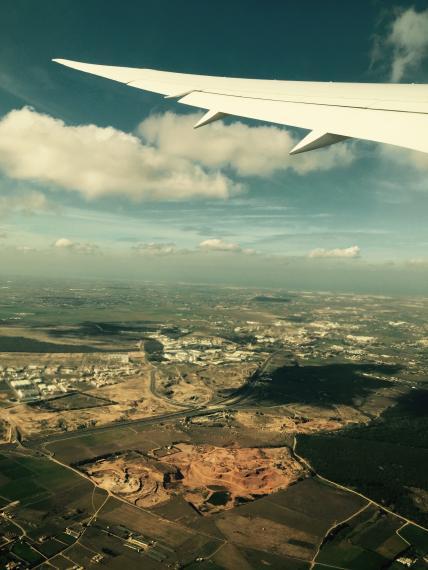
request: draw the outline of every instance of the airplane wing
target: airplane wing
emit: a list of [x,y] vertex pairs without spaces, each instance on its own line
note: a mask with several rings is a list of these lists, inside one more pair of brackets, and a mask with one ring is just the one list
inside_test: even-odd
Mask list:
[[345,83],[266,80],[259,80],[174,73],[155,70],[90,64],[61,59],[53,59],[58,63],[85,72],[120,82],[133,87],[161,94],[168,98],[175,99],[180,103],[208,110],[206,114],[196,123],[195,129],[226,116],[231,115],[308,129],[310,133],[291,150],[291,155],[329,145],[351,137],[395,145],[428,153],[428,84],[399,84]]

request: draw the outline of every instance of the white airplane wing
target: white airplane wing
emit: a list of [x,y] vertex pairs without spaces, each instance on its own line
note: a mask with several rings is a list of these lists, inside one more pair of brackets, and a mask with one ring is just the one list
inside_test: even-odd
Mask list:
[[391,144],[428,153],[428,84],[377,84],[259,80],[185,74],[145,69],[109,66],[84,63],[61,59],[53,59],[58,63],[85,72],[120,82],[133,87],[161,94],[168,98],[173,98],[184,104],[208,110],[195,127],[199,127],[228,115],[232,115],[309,129],[310,133],[292,149],[291,155],[329,145],[348,138],[355,138]]

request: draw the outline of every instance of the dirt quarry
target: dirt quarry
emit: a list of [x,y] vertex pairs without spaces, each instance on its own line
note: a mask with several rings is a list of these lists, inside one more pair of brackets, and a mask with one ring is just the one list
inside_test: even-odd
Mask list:
[[139,454],[135,454],[131,452],[118,457],[98,460],[94,463],[80,467],[97,485],[104,489],[124,498],[131,503],[141,507],[150,507],[168,500],[171,493],[168,487],[172,482],[181,477],[179,471],[173,467],[164,466],[157,462],[153,462],[148,458]]
[[305,468],[292,457],[287,447],[269,448],[257,448],[219,447],[208,445],[194,445],[182,443],[176,446],[179,451],[164,458],[163,461],[173,465],[179,469],[183,477],[180,483],[185,498],[201,512],[210,512],[232,507],[242,503],[287,487],[305,474]]
[[163,450],[156,450],[150,454],[144,455],[132,452],[118,457],[103,459],[80,467],[101,487],[141,507],[150,507],[167,500],[174,495],[180,495],[202,514],[208,514],[230,508],[287,487],[307,474],[305,468],[293,458],[288,447],[260,448],[219,447],[209,445],[196,445],[180,443]]

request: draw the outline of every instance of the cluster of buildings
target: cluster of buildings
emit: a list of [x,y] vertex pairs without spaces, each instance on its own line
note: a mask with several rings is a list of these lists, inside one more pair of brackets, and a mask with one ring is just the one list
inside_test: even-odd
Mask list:
[[[392,354],[381,354],[382,344],[379,337],[368,334],[367,322],[352,322],[346,313],[346,321],[336,314],[328,316],[326,309],[320,317],[309,321],[305,314],[297,315],[294,322],[288,319],[278,319],[271,322],[245,321],[238,324],[232,320],[212,322],[231,341],[219,336],[190,333],[188,329],[181,329],[179,338],[166,334],[162,328],[149,336],[162,344],[162,360],[173,363],[195,363],[202,366],[258,361],[272,351],[279,348],[291,350],[295,358],[303,360],[340,357],[345,360],[358,361],[370,360],[374,362],[391,363]],[[17,400],[25,402],[48,398],[82,387],[82,383],[97,388],[118,382],[135,374],[145,356],[144,350],[132,353],[107,353],[94,356],[85,355],[80,362],[75,359],[56,365],[31,364],[26,366],[0,366],[0,381],[6,382],[14,393]],[[401,351],[412,345],[422,353],[428,344],[428,339],[420,339],[399,347]],[[404,321],[391,321],[384,325],[395,330],[403,325]],[[418,361],[409,359],[409,365],[418,368]],[[394,340],[397,345],[403,339],[395,334]],[[391,342],[388,349],[395,347]]]
[[117,383],[121,379],[135,372],[135,365],[130,359],[128,354],[117,354],[113,353],[104,356],[95,364],[84,364],[80,366],[64,365],[52,365],[32,364],[25,366],[0,366],[0,380],[9,385],[18,401],[26,402],[49,398],[76,389],[76,384],[83,382],[98,388],[105,385]]
[[126,527],[120,524],[111,527],[109,526],[104,528],[102,524],[99,523],[100,528],[109,535],[121,540],[123,545],[124,546],[141,554],[146,555],[157,562],[164,562],[169,557],[174,554],[174,550],[163,542],[148,537],[138,532],[133,531]]
[[161,332],[150,335],[163,345],[163,359],[173,363],[196,363],[202,366],[210,364],[215,365],[259,360],[260,356],[277,348],[292,349],[295,357],[303,359],[319,358],[324,359],[340,356],[347,360],[360,361],[368,357],[373,359],[377,355],[369,353],[369,348],[376,344],[377,339],[372,336],[355,334],[355,330],[360,327],[353,325],[348,325],[324,319],[294,326],[285,320],[278,320],[271,323],[262,323],[255,321],[249,321],[233,328],[233,333],[239,337],[250,337],[249,341],[240,345],[218,336],[202,336],[191,334],[177,338],[171,338]]
[[376,359],[376,355],[368,350],[377,343],[377,338],[372,336],[355,334],[355,330],[359,329],[359,326],[323,319],[293,326],[290,322],[283,320],[278,320],[268,324],[248,321],[245,326],[235,327],[234,332],[242,334],[249,334],[253,336],[258,346],[268,347],[272,346],[292,349],[295,357],[303,359],[326,359],[338,356],[350,361],[361,361],[367,358]]
[[177,339],[169,337],[161,333],[150,335],[163,345],[163,358],[168,361],[178,363],[197,363],[202,366],[258,360],[261,356],[256,354],[254,348],[250,345],[243,347],[238,346],[237,344],[216,336],[205,336],[189,335]]
[[66,384],[62,380],[58,375],[57,377],[59,366],[47,367],[32,364],[25,367],[21,366],[12,366],[6,367],[0,366],[0,379],[8,384],[19,401],[30,401],[48,397],[48,396],[67,392]]
[[397,558],[396,561],[397,562],[401,564],[402,566],[410,568],[411,567],[417,562],[417,559],[412,558],[407,556],[402,556],[404,557]]

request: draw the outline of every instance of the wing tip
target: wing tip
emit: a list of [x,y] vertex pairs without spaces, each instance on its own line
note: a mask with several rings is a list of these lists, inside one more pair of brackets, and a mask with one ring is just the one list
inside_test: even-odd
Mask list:
[[78,63],[73,61],[61,58],[52,58],[52,60],[50,61],[64,65],[67,65],[73,63]]
[[74,69],[85,71],[90,67],[90,64],[86,64],[82,62],[75,61],[61,58],[53,58],[51,61],[58,64]]

